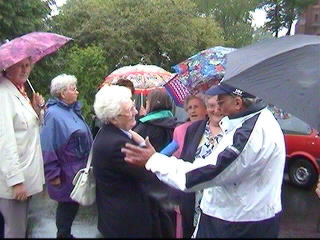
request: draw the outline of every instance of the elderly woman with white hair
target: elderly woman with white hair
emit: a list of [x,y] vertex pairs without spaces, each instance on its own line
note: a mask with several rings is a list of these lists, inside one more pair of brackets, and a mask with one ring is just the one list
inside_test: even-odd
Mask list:
[[41,144],[44,162],[45,175],[49,196],[58,202],[56,214],[57,238],[72,238],[71,227],[79,208],[79,204],[75,202],[70,198],[70,194],[73,188],[72,181],[78,170],[85,167],[92,143],[92,138],[91,131],[80,112],[81,106],[77,100],[79,92],[77,90],[77,81],[76,77],[71,75],[62,74],[52,79],[51,83],[50,92],[52,96],[46,104],[47,110],[44,117],[44,123],[41,130]]
[[106,85],[99,90],[95,97],[94,109],[97,117],[102,122],[102,126],[100,130],[97,134],[93,146],[93,159],[92,157],[93,170],[96,181],[96,200],[98,212],[98,229],[105,238],[140,238],[161,237],[160,233],[157,232],[159,221],[153,214],[154,208],[150,208],[153,202],[144,184],[162,184],[158,179],[153,176],[145,169],[137,167],[127,163],[124,159],[124,155],[120,149],[127,143],[137,144],[144,141],[139,135],[131,130],[135,126],[136,122],[135,117],[137,113],[130,90],[126,87],[114,85],[108,86]]

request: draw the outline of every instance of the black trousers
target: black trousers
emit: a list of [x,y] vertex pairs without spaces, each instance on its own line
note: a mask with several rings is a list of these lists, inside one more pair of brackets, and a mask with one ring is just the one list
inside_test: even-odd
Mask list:
[[58,202],[58,204],[56,212],[56,217],[57,237],[61,238],[70,237],[71,237],[71,230],[72,224],[75,218],[79,208],[79,204],[74,202]]
[[0,213],[0,239],[3,239],[4,237],[4,227],[5,223],[4,222],[4,218],[1,212]]
[[232,222],[226,221],[201,213],[198,229],[196,234],[196,238],[277,238],[279,231],[279,226],[280,214],[276,214],[276,216],[272,218],[260,221],[240,222]]
[[180,209],[182,218],[183,238],[191,238],[192,235],[195,229],[194,225],[195,205],[195,193],[189,193],[181,192]]

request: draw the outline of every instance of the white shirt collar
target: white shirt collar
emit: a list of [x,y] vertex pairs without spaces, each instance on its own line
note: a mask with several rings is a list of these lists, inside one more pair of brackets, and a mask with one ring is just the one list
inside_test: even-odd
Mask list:
[[132,134],[128,131],[120,128],[120,130],[124,132],[131,140],[132,138]]

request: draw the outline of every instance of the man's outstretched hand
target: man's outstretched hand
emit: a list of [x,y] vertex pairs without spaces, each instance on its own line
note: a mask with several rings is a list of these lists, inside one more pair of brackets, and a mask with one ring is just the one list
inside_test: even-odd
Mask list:
[[126,143],[124,147],[120,150],[124,153],[125,153],[125,161],[134,164],[138,166],[144,167],[147,162],[152,155],[156,152],[154,148],[151,144],[148,137],[145,138],[146,147],[139,147],[129,143]]

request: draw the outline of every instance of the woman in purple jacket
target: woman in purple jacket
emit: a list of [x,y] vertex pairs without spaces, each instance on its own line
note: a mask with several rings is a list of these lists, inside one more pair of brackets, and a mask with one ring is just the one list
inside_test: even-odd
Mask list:
[[80,112],[80,105],[77,100],[79,92],[76,89],[77,79],[71,75],[62,74],[52,79],[50,92],[53,97],[49,99],[46,105],[47,109],[44,118],[44,124],[41,130],[41,144],[44,162],[44,166],[46,182],[48,189],[49,196],[58,202],[56,214],[57,238],[72,238],[71,231],[72,223],[79,209],[79,204],[75,202],[70,198],[70,194],[73,188],[72,181],[78,170],[85,167],[90,149],[92,144],[92,137],[91,132]]

